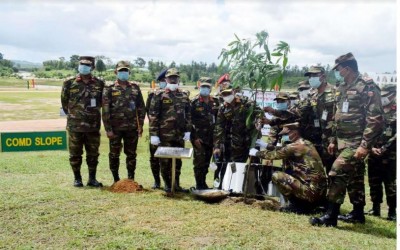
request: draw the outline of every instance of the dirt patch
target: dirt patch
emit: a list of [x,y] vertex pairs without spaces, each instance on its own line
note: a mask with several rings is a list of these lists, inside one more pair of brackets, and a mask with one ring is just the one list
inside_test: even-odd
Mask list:
[[227,198],[221,202],[222,205],[226,205],[228,206],[240,203],[243,203],[259,209],[274,211],[278,211],[280,208],[280,203],[276,200],[272,198],[268,197],[267,196],[264,200],[260,200],[253,198],[247,198],[245,203],[244,198],[245,197],[229,197]]
[[109,190],[110,192],[119,193],[132,193],[142,191],[144,191],[143,187],[136,182],[132,180],[128,179],[124,179],[117,182],[110,186]]

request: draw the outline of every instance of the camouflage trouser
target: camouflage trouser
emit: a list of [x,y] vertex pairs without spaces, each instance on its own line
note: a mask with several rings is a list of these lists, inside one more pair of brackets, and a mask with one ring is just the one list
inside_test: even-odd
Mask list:
[[334,162],[331,170],[328,175],[329,179],[330,179],[328,195],[328,200],[333,203],[343,204],[345,197],[346,191],[346,187],[349,194],[350,202],[354,205],[365,206],[365,190],[364,181],[365,165],[363,161],[355,159],[353,156],[355,153],[355,149],[345,148],[340,152],[338,157]]
[[194,173],[196,180],[196,184],[199,178],[205,179],[208,172],[208,169],[212,155],[213,150],[213,146],[212,145],[202,144],[200,148],[197,148],[193,143],[194,155],[193,163],[194,167]]
[[97,167],[98,162],[100,139],[100,132],[68,132],[69,155],[69,161],[73,171],[75,172],[79,172],[81,168],[82,161],[83,147],[84,145],[86,152],[86,161],[88,166],[89,172],[95,172]]
[[127,131],[114,131],[115,138],[109,140],[109,160],[110,168],[111,172],[118,172],[120,161],[119,159],[122,148],[122,139],[123,143],[124,152],[126,156],[126,164],[127,170],[133,174],[136,168],[136,156],[137,156],[136,152],[138,141],[138,134],[136,130],[131,130]]
[[379,203],[379,204],[383,202],[383,191],[382,184],[384,184],[387,203],[389,207],[396,207],[396,160],[384,156],[380,157],[369,155],[368,162],[368,180],[370,188],[371,201],[374,203]]
[[159,158],[155,157],[154,156],[155,153],[158,147],[159,146],[155,145],[149,144],[150,156],[150,165],[153,176],[155,180],[155,182],[159,182],[160,176],[160,162]]
[[[165,185],[166,188],[171,188],[172,168],[172,159],[164,158],[160,158],[161,175],[162,175]],[[161,144],[158,146],[174,147],[178,147],[183,148],[184,146],[184,140],[178,140],[176,141],[161,141]],[[176,166],[175,175],[176,183],[179,184],[179,178],[181,173],[182,161],[181,159],[176,159]]]
[[307,185],[302,183],[294,177],[286,173],[279,171],[275,171],[272,176],[272,181],[277,187],[280,193],[286,197],[294,196],[299,199],[307,201],[311,203],[316,203],[325,197],[326,193],[326,189],[320,190],[312,187],[312,185]]

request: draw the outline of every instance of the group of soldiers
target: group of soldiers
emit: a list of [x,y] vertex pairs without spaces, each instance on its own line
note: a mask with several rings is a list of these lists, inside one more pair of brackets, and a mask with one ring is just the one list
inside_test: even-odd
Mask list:
[[[102,119],[109,142],[109,166],[115,182],[119,181],[120,151],[124,148],[128,178],[134,180],[136,165],[136,150],[139,138],[142,134],[146,112],[149,120],[150,150],[150,164],[154,180],[153,189],[161,188],[161,174],[166,192],[171,192],[172,160],[165,158],[156,158],[154,154],[159,146],[184,147],[185,141],[190,141],[194,150],[194,175],[197,189],[208,189],[206,178],[210,162],[214,161],[218,167],[214,174],[215,186],[221,188],[221,182],[228,162],[246,162],[250,156],[250,162],[261,162],[265,167],[259,172],[261,181],[261,193],[266,193],[270,179],[289,203],[281,211],[300,213],[313,213],[317,207],[325,208],[322,216],[309,218],[312,225],[336,226],[338,219],[352,223],[365,223],[364,209],[365,201],[364,174],[367,162],[370,191],[373,207],[368,213],[379,217],[383,195],[382,186],[384,183],[388,207],[388,220],[396,220],[396,86],[387,85],[382,90],[370,79],[365,78],[359,73],[357,62],[351,52],[336,58],[334,68],[337,85],[328,84],[324,67],[312,66],[305,75],[308,79],[299,83],[298,93],[279,92],[275,99],[277,106],[261,108],[233,88],[228,73],[217,80],[218,87],[216,95],[212,96],[212,78],[202,76],[199,81],[199,94],[190,100],[188,92],[179,88],[180,73],[175,67],[162,71],[158,77],[159,88],[150,91],[145,104],[139,85],[129,80],[131,69],[128,62],[120,60],[115,67],[116,81],[108,86],[100,79],[91,74],[95,65],[93,57],[81,57],[77,76],[66,80],[63,85],[61,96],[62,107],[67,116],[70,162],[74,175],[74,186],[83,187],[80,171],[84,145],[89,173],[88,186],[102,187],[96,178],[100,140],[100,127]],[[187,192],[180,186],[181,160],[176,159],[174,189],[179,192]],[[347,190],[353,209],[349,214],[340,215],[340,207],[344,200]],[[270,131],[265,142],[259,131],[263,124],[270,124]],[[282,159],[282,170],[272,172],[272,160]],[[251,148],[253,138],[258,137],[255,147]],[[271,119],[265,118],[264,112],[273,115]]]

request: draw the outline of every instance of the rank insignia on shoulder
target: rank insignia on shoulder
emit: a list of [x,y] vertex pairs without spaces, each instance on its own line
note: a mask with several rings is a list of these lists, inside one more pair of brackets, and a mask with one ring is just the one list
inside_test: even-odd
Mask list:
[[121,92],[119,91],[113,91],[112,94],[112,96],[117,96],[121,95]]
[[348,95],[353,95],[357,94],[357,91],[355,90],[349,90],[345,93]]
[[172,100],[168,99],[163,99],[163,103],[172,103]]
[[374,96],[374,92],[372,91],[368,91],[367,95],[370,97]]

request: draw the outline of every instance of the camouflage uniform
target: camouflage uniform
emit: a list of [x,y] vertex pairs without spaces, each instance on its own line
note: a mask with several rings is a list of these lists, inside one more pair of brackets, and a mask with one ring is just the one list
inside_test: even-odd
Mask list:
[[387,204],[389,208],[388,219],[394,219],[390,216],[395,216],[396,212],[396,144],[396,100],[394,99],[390,104],[384,107],[385,129],[383,133],[380,137],[376,145],[373,146],[376,148],[381,148],[383,152],[381,155],[369,154],[368,159],[368,179],[370,190],[371,201],[373,202],[373,208],[370,212],[371,214],[379,216],[380,214],[380,205],[383,201],[383,195],[382,184],[384,184]]
[[[210,96],[209,97],[208,103],[205,102],[202,96],[198,95],[191,102],[191,115],[193,127],[191,131],[191,141],[193,146],[194,152],[194,158],[193,162],[194,166],[194,173],[196,181],[196,188],[203,189],[207,188],[206,181],[206,177],[213,150],[213,133],[219,107],[219,100]],[[201,138],[202,142],[200,148],[196,147],[194,141]]]
[[257,152],[255,156],[269,160],[282,159],[286,161],[285,172],[277,171],[272,175],[272,180],[279,190],[284,196],[289,198],[294,197],[301,200],[306,201],[311,204],[318,204],[319,201],[325,197],[327,188],[327,177],[321,160],[314,146],[308,141],[300,138],[280,149],[271,151],[266,150]]
[[119,180],[120,153],[122,149],[122,139],[124,143],[123,149],[126,156],[126,165],[129,179],[134,179],[136,166],[136,152],[138,141],[138,131],[142,131],[145,115],[145,105],[141,91],[137,83],[131,82],[127,82],[127,86],[121,86],[117,80],[112,85],[105,87],[103,93],[103,103],[102,116],[105,129],[108,133],[112,131],[115,137],[109,139],[109,146],[110,150],[109,157],[109,161],[110,169],[113,175],[115,182]]
[[64,81],[61,94],[61,99],[62,107],[67,116],[67,124],[66,128],[68,132],[69,155],[69,161],[73,171],[75,178],[81,185],[82,179],[80,172],[82,162],[83,146],[85,146],[86,154],[86,162],[88,166],[89,174],[89,184],[96,179],[96,173],[98,162],[100,139],[101,116],[100,111],[102,99],[102,93],[104,86],[104,82],[92,75],[87,83],[83,82],[81,75],[78,74],[76,77],[72,77]]
[[[159,146],[178,147],[184,147],[184,133],[191,131],[191,126],[190,103],[187,93],[180,90],[172,91],[166,89],[165,91],[159,92],[152,98],[149,110],[150,128],[150,136],[159,136],[161,143]],[[161,158],[160,160],[161,172],[165,185],[166,190],[171,188],[171,171],[172,163],[171,159]],[[181,170],[182,162],[180,159],[176,159],[176,183],[179,187],[179,178]]]

